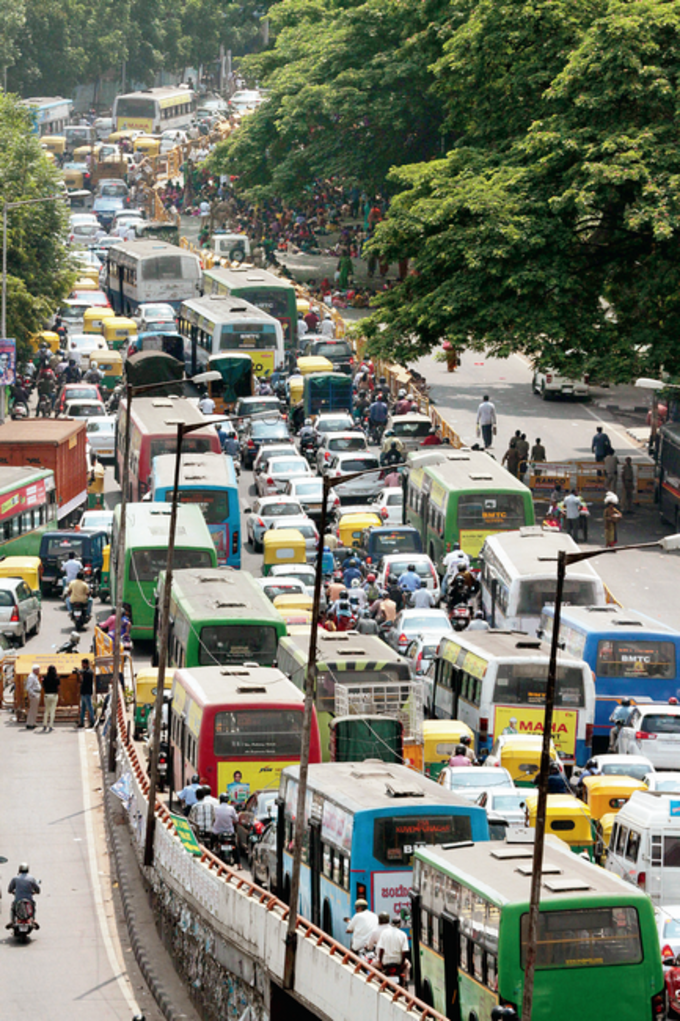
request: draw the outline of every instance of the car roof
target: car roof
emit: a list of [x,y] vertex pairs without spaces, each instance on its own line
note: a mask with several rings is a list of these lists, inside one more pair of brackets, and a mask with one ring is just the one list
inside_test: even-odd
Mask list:
[[625,765],[627,763],[649,763],[652,768],[650,771],[655,771],[650,761],[646,756],[635,754],[630,755],[618,753],[602,753],[591,757],[600,765],[604,765],[612,763]]
[[665,703],[654,703],[650,704],[638,704],[630,708],[638,711],[643,715],[655,714],[680,715],[680,705],[672,705]]
[[354,430],[337,431],[328,435],[323,439],[334,440],[332,441],[342,438],[354,438],[359,437],[366,439],[365,435],[360,429],[352,429]]
[[[383,564],[389,564],[395,561],[407,559],[413,561],[413,563],[428,561],[432,564],[434,564],[428,554],[424,553],[416,553],[412,551],[406,551],[402,553],[387,554],[382,557]],[[395,530],[393,529],[389,529],[390,532]]]

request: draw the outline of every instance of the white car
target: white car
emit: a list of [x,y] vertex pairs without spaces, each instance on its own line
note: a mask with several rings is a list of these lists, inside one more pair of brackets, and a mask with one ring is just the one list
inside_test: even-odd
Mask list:
[[116,420],[113,416],[89,418],[86,425],[86,441],[90,452],[96,454],[100,460],[114,459],[115,453],[115,438]]
[[262,470],[266,462],[271,458],[279,456],[288,456],[299,457],[298,452],[292,442],[282,442],[278,443],[262,443],[254,460],[252,465],[252,469],[254,473]]
[[172,306],[166,303],[142,303],[138,307],[135,318],[139,325],[139,332],[144,332],[149,325],[164,322],[176,327],[176,313]]
[[[646,774],[655,772],[655,768],[648,757],[641,755],[610,753],[603,753],[591,757],[600,773],[606,775],[626,776],[642,781]],[[570,784],[573,788],[577,787],[579,777],[583,767],[575,767],[570,778]]]
[[314,593],[315,569],[310,565],[293,564],[289,565],[273,565],[270,570],[268,577],[292,577],[300,579],[303,583],[307,594],[313,597]]
[[86,530],[97,531],[102,530],[106,532],[110,539],[112,534],[114,513],[114,510],[95,509],[84,511],[78,523],[78,528],[82,531]]
[[355,429],[355,424],[351,415],[347,412],[324,412],[319,414],[314,424],[317,444],[321,443],[324,435],[328,433],[351,432]]
[[328,432],[322,434],[317,450],[316,457],[317,467],[320,473],[330,463],[334,454],[362,451],[368,451],[368,446],[365,434],[359,430],[350,431]]
[[66,402],[64,407],[63,416],[68,418],[91,419],[100,419],[106,417],[106,409],[103,402],[91,400],[75,400]]
[[70,216],[68,241],[72,245],[82,245],[86,247],[95,241],[97,233],[101,230],[101,226],[96,216],[90,213],[78,213]]
[[[317,477],[293,478],[287,481],[285,493],[298,500],[303,507],[305,513],[314,518],[318,518],[321,513],[323,484],[322,478]],[[328,498],[327,502],[328,514],[340,507],[340,498],[332,487],[328,491]]]
[[440,600],[441,593],[439,577],[433,562],[427,554],[419,553],[398,553],[384,556],[380,563],[377,580],[380,588],[386,588],[391,577],[397,579],[412,565],[421,581],[421,587],[427,588],[432,594],[436,602]]
[[412,412],[404,415],[395,416],[391,419],[389,427],[394,434],[394,438],[399,439],[405,452],[420,448],[424,439],[428,436],[433,426],[432,422],[428,416]]
[[454,791],[463,797],[474,802],[482,791],[501,788],[508,791],[516,790],[513,780],[507,769],[500,767],[477,766],[463,767],[452,767],[446,766],[441,772],[438,779],[438,783],[448,790]]
[[453,627],[445,611],[437,609],[406,609],[397,614],[394,624],[387,637],[387,641],[398,653],[407,648],[411,641],[421,635],[425,637],[430,636],[435,640],[450,635],[453,631]]
[[69,335],[68,339],[69,357],[74,359],[81,369],[86,370],[89,366],[90,355],[97,351],[104,350],[108,350],[106,342],[102,335],[94,333],[78,333]]
[[680,904],[666,904],[662,906],[655,906],[654,910],[661,950],[662,959],[669,956],[677,957],[680,952]]
[[620,731],[618,739],[618,748],[620,753],[626,755],[643,755],[651,761],[655,769],[673,770],[680,765],[680,705],[658,704],[637,705]]
[[487,810],[487,814],[499,816],[507,821],[509,831],[514,834],[515,830],[523,833],[529,829],[526,825],[526,807],[525,802],[526,794],[521,790],[508,790],[502,787],[498,788],[491,788],[483,791],[476,799],[476,803]]
[[378,495],[382,487],[378,457],[369,452],[363,452],[340,454],[335,455],[324,470],[324,474],[333,479],[338,479],[343,476],[357,472],[369,471],[375,467],[376,471],[351,480],[346,482],[339,482],[333,485],[341,500],[365,502],[374,498]]
[[304,514],[303,508],[298,501],[285,496],[267,496],[255,499],[252,508],[247,508],[245,512],[246,529],[248,537],[256,552],[262,550],[262,537],[275,521],[283,518],[287,519],[294,516],[300,516]]
[[383,519],[385,525],[401,525],[403,513],[403,489],[400,487],[386,487],[372,506]]
[[540,394],[543,400],[547,400],[556,395],[584,398],[589,396],[589,386],[586,378],[576,379],[560,376],[550,368],[543,371],[535,370],[532,382],[532,389],[534,393]]
[[307,594],[306,587],[301,579],[290,576],[270,576],[255,579],[269,599],[273,602],[276,597],[280,595],[295,594]]
[[283,455],[266,461],[268,471],[261,471],[255,475],[255,480],[257,491],[260,496],[273,495],[284,491],[288,479],[298,476],[312,476],[312,471],[308,463],[304,458],[297,456],[293,457]]
[[125,209],[117,213],[114,217],[110,233],[111,235],[120,237],[127,236],[127,231],[130,227],[134,227],[138,223],[143,222],[144,218],[140,210]]
[[271,528],[275,530],[285,528],[297,529],[303,536],[305,540],[306,556],[308,561],[316,559],[319,543],[319,532],[314,522],[307,515],[303,514],[298,516],[293,516],[284,520],[280,519],[273,522]]
[[646,774],[642,779],[650,791],[669,793],[680,793],[680,771],[659,771]]

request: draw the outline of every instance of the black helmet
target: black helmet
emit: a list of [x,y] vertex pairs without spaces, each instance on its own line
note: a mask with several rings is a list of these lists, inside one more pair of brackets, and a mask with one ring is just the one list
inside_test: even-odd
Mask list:
[[590,758],[586,763],[585,769],[592,769],[597,768],[597,764],[593,758]]
[[415,572],[416,568],[415,569],[415,564],[412,563],[408,565],[408,571]]
[[460,741],[459,743],[466,746],[469,746],[471,742],[470,736],[466,734],[465,734],[460,737]]
[[228,803],[229,799],[228,794],[226,793],[221,793],[219,796],[219,800],[220,804],[223,804]]
[[343,589],[340,593],[339,598],[342,600],[346,600],[349,598],[349,594],[347,590]]
[[464,744],[460,743],[456,746],[455,752],[456,756],[466,756],[466,748]]
[[197,784],[200,782],[200,778],[197,774],[193,774],[191,778],[191,784]]

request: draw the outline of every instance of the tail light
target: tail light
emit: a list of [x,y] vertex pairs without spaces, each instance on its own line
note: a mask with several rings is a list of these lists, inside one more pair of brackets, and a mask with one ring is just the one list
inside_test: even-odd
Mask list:
[[354,357],[350,355],[349,360],[349,365],[352,366],[354,365]]
[[586,384],[590,383],[589,382],[589,373],[585,373],[583,377],[583,382]]
[[593,730],[594,725],[591,723],[586,724],[585,738],[585,742],[586,746],[590,747],[592,746]]
[[257,524],[264,529],[266,526],[262,518],[258,516],[257,520]]
[[650,733],[643,731],[636,731],[635,736],[635,740],[652,740],[657,738],[657,735],[654,733]]
[[381,517],[385,518],[388,517],[389,512],[387,508],[386,507],[382,507],[379,512]]
[[266,481],[266,484],[269,486],[274,485],[274,480],[270,477],[268,477]]
[[663,1021],[666,1015],[665,995],[663,991],[654,995],[651,1002],[652,1008],[652,1017],[653,1021]]
[[247,442],[247,446],[251,449],[253,449],[255,448],[255,444],[253,440],[251,439],[250,438]]
[[661,953],[662,959],[669,957],[675,957],[674,953],[671,947],[667,944],[662,948]]
[[255,820],[253,827],[253,831],[259,836],[263,832],[264,828],[263,824],[259,820]]
[[166,756],[160,753],[159,758],[159,765],[165,765],[167,761]]
[[480,740],[486,740],[488,737],[488,728],[489,722],[488,718],[481,717],[479,721],[479,734]]
[[547,383],[551,383],[553,378],[551,373],[546,373],[546,381]]
[[326,461],[330,461],[331,457],[330,453],[327,450],[324,454],[324,458]]
[[87,563],[84,567],[84,574],[87,575],[91,575],[92,573],[92,565]]
[[13,608],[12,613],[10,618],[10,622],[19,622],[19,614],[17,604]]
[[336,496],[334,500],[334,506],[336,506],[336,507],[340,505],[340,498]]
[[236,554],[238,552],[239,540],[239,533],[237,529],[232,535],[232,554]]
[[646,886],[646,872],[639,872],[637,878],[637,884],[640,888],[644,890]]
[[367,889],[365,884],[361,883],[357,883],[356,890],[356,899],[367,899]]
[[422,663],[423,655],[421,650],[416,658],[415,664],[416,672],[418,671],[418,666]]
[[401,633],[398,639],[398,643],[399,645],[403,645],[408,644],[408,638],[405,633]]

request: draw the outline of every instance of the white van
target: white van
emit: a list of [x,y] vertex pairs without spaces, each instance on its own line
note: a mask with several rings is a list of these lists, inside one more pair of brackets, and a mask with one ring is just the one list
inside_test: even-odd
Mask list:
[[249,239],[246,235],[235,233],[222,232],[216,231],[211,235],[211,248],[214,254],[221,258],[226,258],[233,262],[235,261],[239,262],[250,257],[251,253],[251,248]]
[[645,891],[656,905],[670,904],[680,902],[680,795],[647,791],[636,791],[617,814],[612,831],[605,868]]
[[[526,526],[517,530],[496,533],[487,537],[481,552],[481,598],[486,617],[492,628],[520,630],[533,634],[538,632],[543,607],[554,603],[557,577],[557,558],[560,551],[578,553],[580,548],[568,534],[539,526]],[[605,605],[606,597],[603,581],[588,561],[568,566],[564,585],[563,605],[588,606]]]

